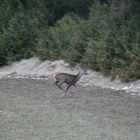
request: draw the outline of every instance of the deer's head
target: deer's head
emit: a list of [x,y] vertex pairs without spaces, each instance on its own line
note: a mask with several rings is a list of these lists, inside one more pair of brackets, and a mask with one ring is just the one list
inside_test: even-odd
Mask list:
[[87,72],[85,68],[82,64],[80,64],[79,69],[80,76],[81,75],[87,75]]

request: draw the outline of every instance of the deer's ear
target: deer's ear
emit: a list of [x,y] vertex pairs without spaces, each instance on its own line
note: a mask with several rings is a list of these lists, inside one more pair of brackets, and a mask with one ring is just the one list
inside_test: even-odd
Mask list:
[[79,67],[79,69],[83,69],[84,68],[83,64],[80,64]]

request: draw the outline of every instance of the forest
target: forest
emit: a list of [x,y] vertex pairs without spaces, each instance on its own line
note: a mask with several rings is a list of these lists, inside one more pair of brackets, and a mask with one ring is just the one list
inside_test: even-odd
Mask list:
[[99,71],[107,76],[111,76],[113,80],[117,75],[122,81],[126,82],[140,79],[140,2],[137,0],[0,0],[0,66],[9,65],[13,62],[34,57],[39,57],[42,61],[47,60],[55,60],[62,59],[72,65],[79,63],[83,63],[88,69]]

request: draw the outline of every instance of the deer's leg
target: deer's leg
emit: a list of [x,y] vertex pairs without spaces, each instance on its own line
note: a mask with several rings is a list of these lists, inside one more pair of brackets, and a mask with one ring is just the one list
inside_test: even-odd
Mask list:
[[55,83],[56,87],[58,83],[58,82],[57,80]]
[[55,84],[57,87],[61,89],[61,87],[57,84],[60,82],[56,81]]
[[64,82],[65,81],[57,82],[59,81],[55,82],[56,85],[59,89],[64,90],[61,86]]
[[72,85],[68,85],[68,87],[66,88],[64,96],[65,96],[68,90],[71,86]]

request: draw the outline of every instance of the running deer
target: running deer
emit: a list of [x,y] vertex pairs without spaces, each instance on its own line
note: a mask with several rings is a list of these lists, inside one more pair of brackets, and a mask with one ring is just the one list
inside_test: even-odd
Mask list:
[[65,91],[64,97],[65,96],[68,90],[71,86],[75,86],[75,85],[77,82],[82,76],[87,74],[87,73],[84,67],[82,65],[79,67],[79,71],[77,75],[74,75],[66,73],[60,73],[56,74],[54,78],[56,79],[55,85],[59,88],[63,90],[64,89],[60,86],[65,83],[66,84],[68,85]]

